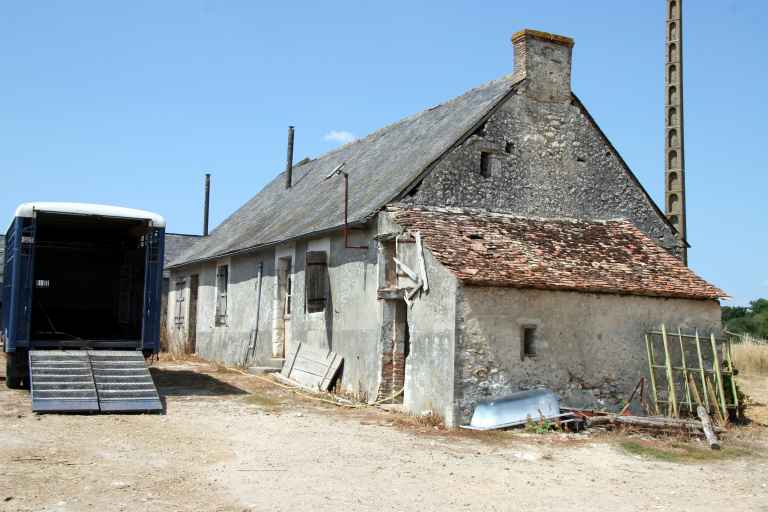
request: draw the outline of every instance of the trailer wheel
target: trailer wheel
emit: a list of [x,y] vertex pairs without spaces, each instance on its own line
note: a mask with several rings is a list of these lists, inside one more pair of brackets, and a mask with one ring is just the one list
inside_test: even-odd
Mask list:
[[26,353],[20,351],[13,353],[6,353],[6,384],[9,389],[23,389],[29,387],[28,368],[26,362]]

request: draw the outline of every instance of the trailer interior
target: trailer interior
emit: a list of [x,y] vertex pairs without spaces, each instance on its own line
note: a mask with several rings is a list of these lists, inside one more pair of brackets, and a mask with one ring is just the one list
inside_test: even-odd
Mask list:
[[146,254],[144,236],[149,230],[148,222],[143,220],[47,213],[40,212],[37,217],[34,250],[34,273],[32,297],[31,340],[36,347],[90,346],[96,348],[124,348],[140,346],[142,334]]

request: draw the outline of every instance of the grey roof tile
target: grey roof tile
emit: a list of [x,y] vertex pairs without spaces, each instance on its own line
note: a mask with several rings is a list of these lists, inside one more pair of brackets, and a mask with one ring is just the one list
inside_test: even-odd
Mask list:
[[338,165],[345,162],[345,170],[349,175],[349,223],[355,223],[368,218],[403,191],[427,167],[464,135],[519,83],[520,79],[510,75],[487,83],[445,103],[399,121],[364,138],[350,143],[294,168],[294,186],[285,190],[283,172],[214,230],[171,263],[171,267],[214,258],[296,238],[313,233],[334,229],[343,225],[343,180],[339,177],[323,180]]
[[169,264],[194,245],[194,243],[202,239],[202,236],[198,235],[194,235],[170,233],[166,233],[165,238],[165,252],[164,265],[166,268]]

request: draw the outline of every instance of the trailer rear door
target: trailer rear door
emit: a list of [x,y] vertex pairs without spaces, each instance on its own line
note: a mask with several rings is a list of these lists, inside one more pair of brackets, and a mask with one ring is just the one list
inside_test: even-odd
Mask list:
[[31,308],[34,250],[35,220],[31,218],[15,218],[6,235],[5,270],[3,289],[3,332],[5,340],[5,352],[14,352],[17,347],[28,347],[31,313]]

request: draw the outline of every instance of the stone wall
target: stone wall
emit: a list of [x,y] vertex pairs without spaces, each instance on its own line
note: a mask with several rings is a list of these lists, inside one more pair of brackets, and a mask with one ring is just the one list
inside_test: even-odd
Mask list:
[[[672,328],[697,329],[702,333],[721,332],[720,306],[716,301],[672,299],[527,289],[471,287],[461,287],[459,293],[456,374],[456,397],[459,422],[468,422],[474,404],[479,400],[497,398],[516,391],[546,386],[561,396],[563,403],[572,406],[615,407],[628,396],[641,376],[647,375],[647,358],[644,337],[646,331],[659,328],[661,322]],[[524,327],[534,327],[535,357],[521,357],[521,340]]]
[[[672,230],[625,168],[621,160],[577,101],[543,102],[531,97],[526,89],[528,82],[524,82],[475,134],[444,157],[424,179],[414,194],[404,200],[412,204],[484,208],[523,216],[607,219],[626,218],[668,250],[674,251],[676,246]],[[484,176],[481,167],[481,153],[486,153],[487,168]]]

